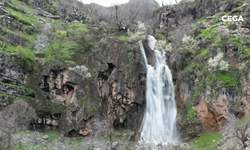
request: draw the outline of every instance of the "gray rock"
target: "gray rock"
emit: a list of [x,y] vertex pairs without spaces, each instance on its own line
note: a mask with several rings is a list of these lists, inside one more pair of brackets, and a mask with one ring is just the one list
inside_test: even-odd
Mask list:
[[234,22],[229,22],[228,27],[229,30],[235,30],[237,28],[237,24]]
[[119,142],[113,142],[111,148],[113,149],[117,149],[119,145]]
[[45,140],[48,140],[48,135],[44,135],[42,138]]

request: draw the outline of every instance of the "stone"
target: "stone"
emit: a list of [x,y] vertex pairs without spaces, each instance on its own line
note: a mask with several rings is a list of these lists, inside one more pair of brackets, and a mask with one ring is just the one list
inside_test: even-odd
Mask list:
[[42,138],[45,140],[48,140],[48,135],[44,135]]
[[119,142],[113,142],[111,148],[113,149],[117,149],[119,145]]
[[55,120],[54,119],[51,123],[51,125],[56,126],[58,126],[58,122]]
[[233,30],[237,29],[237,23],[236,23],[232,21],[230,23],[229,21],[228,28],[229,30]]

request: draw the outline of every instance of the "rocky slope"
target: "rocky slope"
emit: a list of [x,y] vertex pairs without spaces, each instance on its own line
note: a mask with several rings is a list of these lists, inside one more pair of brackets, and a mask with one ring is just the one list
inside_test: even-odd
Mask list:
[[[166,37],[172,45],[172,51],[168,52],[169,57],[168,62],[172,69],[176,83],[176,87],[179,117],[178,118],[181,133],[185,138],[187,134],[196,136],[202,129],[216,131],[220,131],[232,119],[228,116],[232,114],[238,118],[248,118],[249,116],[248,88],[249,60],[249,30],[249,2],[245,1],[195,1],[195,3],[191,2],[184,2],[181,4],[170,7],[163,7],[156,12],[158,15],[158,24],[155,24],[162,29],[158,29],[156,35],[168,33]],[[227,22],[223,22],[221,17],[225,15],[230,16],[242,16],[245,21]],[[189,35],[182,39],[178,41],[178,37],[182,37],[184,34]],[[193,43],[194,47],[185,43]]]
[[[137,40],[130,40],[125,31],[118,31],[105,25],[82,24],[86,19],[77,12],[73,19],[70,15],[65,17],[70,18],[75,21],[64,22],[64,20],[56,20],[62,18],[58,8],[60,3],[56,1],[51,2],[37,1],[36,5],[28,1],[21,1],[15,0],[1,2],[1,60],[1,98],[0,102],[2,109],[11,104],[14,100],[21,99],[26,100],[37,112],[38,118],[30,123],[34,128],[46,127],[53,129],[57,127],[64,136],[85,136],[96,133],[92,130],[93,119],[99,116],[108,120],[109,124],[115,128],[127,128],[138,130],[140,125],[140,119],[143,114],[144,96],[144,84],[145,72],[142,65]],[[45,3],[49,5],[45,8],[41,7]],[[71,14],[76,8],[72,6]]]

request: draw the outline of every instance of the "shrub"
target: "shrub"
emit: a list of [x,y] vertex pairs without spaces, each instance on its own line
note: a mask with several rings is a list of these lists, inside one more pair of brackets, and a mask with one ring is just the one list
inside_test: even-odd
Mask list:
[[217,54],[214,58],[210,58],[208,61],[208,68],[209,70],[216,69],[223,70],[227,70],[229,69],[229,65],[228,62],[227,62],[221,59],[224,57],[224,53],[221,52]]
[[172,44],[170,43],[167,44],[167,42],[163,40],[157,40],[155,44],[155,49],[167,52],[171,52],[172,50]]
[[89,41],[88,40],[85,44],[85,51],[88,51],[95,47],[95,44],[93,42]]
[[197,44],[197,41],[193,38],[190,36],[183,35],[185,36],[182,38],[182,49],[184,52],[193,53],[195,48]]
[[74,71],[80,75],[84,78],[90,78],[91,76],[92,75],[88,72],[88,68],[86,66],[82,65],[81,66],[77,65],[79,66],[72,67],[74,68],[70,67],[69,70],[73,70]]
[[35,58],[34,53],[31,49],[22,47],[23,46],[19,46],[15,47],[11,47],[11,52],[15,53],[20,59],[26,62],[26,64],[28,64],[31,68],[32,62],[33,62]]
[[154,35],[157,40],[165,40],[166,39],[164,35],[160,33],[155,33],[155,35]]

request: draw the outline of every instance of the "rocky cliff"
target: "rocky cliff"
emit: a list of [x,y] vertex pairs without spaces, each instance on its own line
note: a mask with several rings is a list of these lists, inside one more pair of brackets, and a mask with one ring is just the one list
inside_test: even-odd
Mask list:
[[[128,34],[123,31],[118,31],[105,25],[86,25],[81,23],[85,19],[76,11],[78,9],[72,6],[72,10],[69,9],[70,14],[66,13],[66,18],[71,18],[70,22],[65,22],[55,15],[61,15],[61,4],[56,2],[37,1],[33,3],[29,1],[16,1],[4,1],[1,5],[1,61],[1,108],[8,106],[15,100],[20,99],[26,100],[36,111],[38,116],[36,120],[30,122],[32,128],[48,127],[52,129],[58,128],[66,136],[85,136],[96,133],[92,128],[94,118],[101,117],[107,120],[111,126],[118,129],[123,128],[127,128],[135,130],[139,129],[144,106],[144,91],[145,71],[142,65],[138,42],[137,40],[127,40],[121,37]],[[70,16],[75,10],[76,12],[75,19]],[[45,9],[43,3],[49,4]]]
[[[195,3],[191,2],[183,2],[178,5],[172,6],[166,6],[156,11],[158,21],[156,33],[156,37],[161,37],[160,34],[164,35],[172,45],[172,51],[168,52],[169,57],[168,62],[172,69],[176,83],[177,99],[179,111],[179,127],[184,137],[188,134],[195,135],[203,129],[217,131],[222,130],[230,119],[230,114],[234,114],[238,118],[248,118],[249,111],[247,96],[248,98],[248,74],[249,70],[248,66],[249,40],[249,29],[248,25],[249,3],[245,1],[195,1]],[[223,22],[221,18],[225,15],[228,16],[242,16],[245,21],[227,22]],[[176,37],[184,37],[180,40]],[[192,43],[190,46],[186,43]]]

